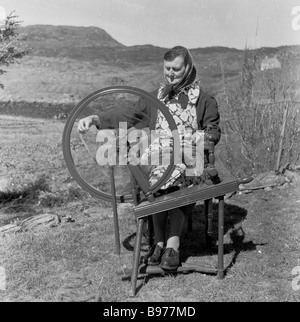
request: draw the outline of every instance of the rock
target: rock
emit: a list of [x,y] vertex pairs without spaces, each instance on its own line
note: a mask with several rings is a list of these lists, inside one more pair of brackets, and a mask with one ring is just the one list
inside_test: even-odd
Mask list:
[[285,179],[286,183],[291,183],[292,181],[289,177],[285,176]]
[[277,175],[273,172],[267,172],[265,176],[260,179],[261,186],[262,185],[281,185],[285,183],[285,176],[280,174],[278,175]]
[[288,187],[289,185],[288,181],[287,183],[286,181],[283,185],[279,186],[278,185],[278,189],[284,189]]
[[272,187],[266,187],[265,186],[264,191],[271,191],[272,189]]
[[56,296],[56,301],[61,302],[102,302],[102,298],[98,292],[93,292],[92,285],[92,281],[85,277],[87,276],[74,274],[75,275],[70,275],[65,278],[65,283],[61,287],[58,292]]
[[226,200],[230,198],[237,193],[236,192],[236,191],[228,193],[227,193],[224,198]]
[[46,228],[50,228],[58,226],[60,223],[60,217],[54,214],[43,214],[41,215],[34,216],[26,219],[21,223],[21,229],[25,231],[29,230],[34,231],[38,231]]
[[240,194],[248,194],[253,192],[254,191],[250,189],[246,189],[241,191],[240,190]]
[[92,207],[84,210],[84,215],[90,218],[95,219],[99,219],[99,220],[113,217],[113,212],[112,208],[96,207]]
[[9,180],[5,178],[0,178],[0,192],[5,192],[8,188],[9,184]]
[[[84,210],[84,215],[91,218],[100,220],[102,219],[113,218],[113,208],[111,207],[108,208],[100,207],[95,206],[97,207],[92,207]],[[117,206],[118,218],[131,217],[129,216],[134,217],[132,204],[128,203],[119,203],[121,204],[117,204]]]
[[16,233],[20,231],[21,229],[21,227],[17,225],[13,224],[10,224],[0,227],[0,233],[7,234],[12,233]]
[[271,171],[272,172],[267,172],[256,175],[254,178],[251,182],[240,185],[243,191],[248,189],[252,189],[254,190],[259,189],[263,189],[269,187],[275,186],[282,185],[286,182],[286,176],[280,174],[276,176],[275,172]]
[[284,174],[286,177],[287,178],[293,183],[300,184],[300,174],[297,172],[286,170],[284,173]]

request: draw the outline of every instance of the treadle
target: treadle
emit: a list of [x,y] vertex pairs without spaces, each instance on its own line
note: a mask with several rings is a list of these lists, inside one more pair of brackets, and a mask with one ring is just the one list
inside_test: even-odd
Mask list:
[[[212,275],[217,275],[219,271],[215,268],[211,268],[202,266],[194,265],[188,265],[180,266],[175,270],[164,270],[158,266],[151,266],[144,264],[139,267],[137,279],[152,276],[162,276],[170,274],[186,274],[194,272],[197,272]],[[132,274],[132,270],[128,270],[126,274],[122,276],[122,280],[131,280]]]
[[[217,279],[223,279],[225,275],[224,262],[224,195],[239,190],[239,182],[236,178],[230,177],[226,177],[221,182],[213,184],[197,185],[157,197],[150,201],[143,201],[133,208],[137,221],[137,230],[134,250],[133,267],[130,275],[131,287],[130,295],[135,297],[137,289],[137,279],[143,277],[180,273],[187,274],[191,272],[197,272],[206,274],[217,275]],[[141,254],[142,233],[145,220],[150,216],[165,211],[197,202],[203,200],[205,203],[204,212],[207,219],[206,233],[208,238],[211,233],[212,209],[212,199],[215,198],[219,200],[218,205],[218,260],[217,269],[198,266],[179,266],[175,271],[168,271],[164,270],[158,266],[141,266],[139,262]],[[123,279],[130,277],[125,275]]]
[[223,196],[231,192],[239,190],[239,184],[236,178],[226,177],[220,183],[208,185],[207,184],[201,185],[196,185],[189,188],[184,189],[173,192],[169,195],[168,194],[160,196],[155,198],[155,200],[150,202],[147,199],[133,208],[136,218],[140,218],[144,217],[168,210],[177,208],[186,205],[191,204],[200,200],[206,200]]

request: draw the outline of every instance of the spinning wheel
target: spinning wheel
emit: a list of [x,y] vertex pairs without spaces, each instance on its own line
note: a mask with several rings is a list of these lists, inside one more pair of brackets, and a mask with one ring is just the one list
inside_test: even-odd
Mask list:
[[[211,181],[211,184],[196,185],[160,196],[154,193],[160,189],[169,179],[175,168],[174,156],[179,143],[179,136],[175,122],[168,110],[160,101],[150,94],[140,89],[126,86],[115,86],[106,88],[93,92],[81,101],[71,112],[64,129],[62,142],[64,157],[69,171],[78,184],[85,190],[95,197],[112,203],[113,207],[115,236],[117,252],[120,256],[120,246],[117,207],[118,202],[134,201],[134,211],[137,222],[137,229],[135,241],[133,268],[130,276],[131,282],[131,294],[135,295],[138,274],[154,275],[164,273],[158,266],[153,270],[144,263],[140,266],[141,245],[144,220],[162,211],[168,211],[183,206],[193,204],[201,200],[204,200],[205,230],[205,239],[209,247],[212,234],[212,222],[213,218],[212,203],[213,198],[218,198],[218,263],[217,268],[193,267],[178,267],[177,272],[194,271],[215,274],[220,278],[224,278],[225,271],[224,266],[224,196],[228,193],[232,193],[238,190],[241,180],[231,177],[220,181],[214,165],[214,143],[208,132],[206,133],[204,150],[208,151],[208,165],[203,173],[205,174],[205,182]],[[80,135],[77,129],[77,121],[89,115],[103,113],[110,112],[114,109],[127,109],[127,115],[117,112],[115,116],[119,122],[126,121],[126,116],[130,113],[141,118],[146,126],[150,125],[149,113],[145,113],[145,106],[162,113],[169,125],[174,146],[170,151],[171,155],[166,170],[160,179],[151,186],[141,168],[140,164],[130,164],[131,160],[127,157],[125,165],[108,163],[103,165],[97,159],[98,143],[103,141],[97,140],[99,132],[94,126],[84,135]],[[111,142],[113,148],[107,150],[114,150],[118,155],[121,137],[119,129]],[[145,198],[138,200],[134,194],[136,190],[132,187],[136,184],[143,191]],[[130,193],[124,193],[124,187],[132,182]],[[253,178],[248,178],[242,182],[249,182]],[[106,124],[102,123],[100,128],[105,128]],[[124,121],[120,116],[124,115]],[[141,102],[149,103],[142,105]]]
[[[77,126],[78,120],[88,115],[108,111],[126,106],[127,110],[134,112],[138,107],[138,99],[144,99],[150,102],[149,106],[154,109],[161,111],[168,123],[175,142],[179,140],[176,125],[171,115],[162,103],[152,95],[140,89],[126,86],[114,86],[95,91],[83,99],[71,112],[66,123],[64,128],[62,142],[64,158],[68,169],[70,173],[75,180],[82,188],[93,196],[109,202],[113,201],[113,192],[109,189],[111,178],[108,174],[109,165],[102,166],[97,163],[96,156],[98,146],[96,140],[97,133],[96,128],[90,130],[87,134],[81,135],[77,130]],[[150,189],[153,192],[157,191],[169,178],[174,168],[174,164],[170,163],[164,174]],[[127,167],[116,164],[114,167],[115,175],[127,180],[126,184],[128,184],[128,174]],[[116,201],[121,202],[132,201],[132,195],[116,193]],[[122,180],[122,187],[124,187],[124,180]],[[100,125],[105,128],[105,124]],[[172,154],[171,160],[174,158]]]
[[[174,144],[179,141],[177,129],[175,122],[168,110],[157,98],[141,89],[125,86],[114,86],[98,90],[85,97],[71,112],[65,125],[62,138],[63,154],[68,170],[79,186],[93,196],[105,201],[112,202],[114,213],[114,224],[117,253],[120,253],[119,229],[118,225],[117,206],[117,202],[131,202],[134,198],[130,184],[131,177],[127,165],[112,164],[100,165],[96,158],[99,145],[97,141],[97,134],[100,132],[93,126],[87,133],[83,135],[78,132],[77,127],[79,120],[89,115],[103,113],[125,108],[130,113],[141,112],[141,100],[147,101],[149,108],[161,111],[168,123],[171,131]],[[172,149],[171,161],[162,177],[154,184],[149,189],[152,193],[156,192],[168,179],[171,175],[175,167],[173,160],[174,158],[174,149]],[[120,131],[117,130],[112,148],[118,150],[118,145],[120,141]],[[101,124],[101,128],[105,128],[106,124]],[[145,118],[149,117],[144,113]]]

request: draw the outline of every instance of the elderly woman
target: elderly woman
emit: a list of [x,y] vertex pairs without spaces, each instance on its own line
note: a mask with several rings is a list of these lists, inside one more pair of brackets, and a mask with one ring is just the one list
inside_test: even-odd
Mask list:
[[[177,46],[164,53],[164,83],[153,93],[169,110],[179,130],[179,134],[188,132],[192,134],[192,144],[196,143],[196,131],[201,130],[208,133],[216,145],[220,139],[219,114],[216,100],[201,89],[199,83],[196,79],[196,70],[189,50],[181,46]],[[181,207],[167,212],[153,215],[154,237],[154,245],[149,254],[148,265],[157,265],[166,270],[176,269],[180,263],[179,249],[182,230],[184,223],[186,207]],[[145,127],[165,133],[169,128],[161,112],[152,113],[147,101],[139,102],[139,106],[133,114],[132,109],[124,109],[103,114],[89,116],[80,120],[77,129],[84,134],[93,124],[98,128],[117,128],[119,123],[126,121],[129,127]],[[184,162],[177,164],[174,172],[166,184],[161,188],[161,192],[166,193],[201,182],[200,175],[193,178],[186,176],[187,168]],[[159,165],[148,167],[148,177],[151,184],[160,178],[166,166]],[[153,142],[140,158],[150,158],[157,142]],[[168,214],[170,224],[168,236],[165,236]]]

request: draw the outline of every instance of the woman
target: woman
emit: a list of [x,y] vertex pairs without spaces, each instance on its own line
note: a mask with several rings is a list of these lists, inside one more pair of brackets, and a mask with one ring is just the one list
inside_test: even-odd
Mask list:
[[[164,53],[164,83],[153,94],[163,103],[172,115],[179,130],[180,138],[184,137],[187,133],[191,133],[192,144],[195,145],[197,136],[197,130],[202,130],[208,133],[216,145],[220,139],[219,116],[217,103],[215,99],[204,92],[196,79],[196,70],[190,52],[185,47],[177,46]],[[181,207],[167,212],[153,215],[154,237],[155,244],[148,257],[148,265],[157,265],[166,270],[175,270],[180,264],[179,250],[181,233],[184,223],[186,207]],[[89,116],[79,121],[78,130],[84,134],[93,124],[99,128],[117,128],[119,123],[126,121],[129,128],[133,126],[138,128],[147,127],[151,130],[155,129],[161,133],[167,133],[168,127],[161,112],[153,113],[147,102],[142,101],[134,114],[131,109],[125,109],[109,113]],[[184,161],[177,165],[174,172],[166,184],[161,188],[161,192],[165,193],[201,182],[201,177],[186,177],[187,166]],[[162,174],[166,167],[159,165],[148,169],[149,181],[153,184]],[[152,153],[157,147],[157,140],[145,150],[142,159],[150,158]],[[170,224],[168,237],[165,234],[168,214]]]

